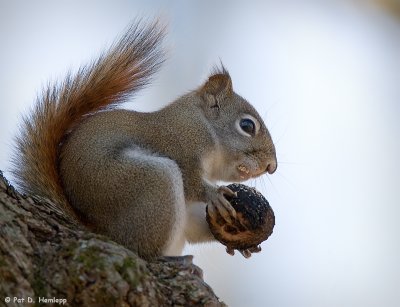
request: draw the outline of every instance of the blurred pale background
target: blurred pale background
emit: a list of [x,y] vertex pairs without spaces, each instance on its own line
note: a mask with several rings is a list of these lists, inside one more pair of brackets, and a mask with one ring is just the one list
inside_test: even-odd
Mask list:
[[206,77],[212,66],[221,58],[230,71],[236,91],[253,103],[264,117],[276,144],[280,164],[277,173],[269,177],[251,182],[266,195],[275,211],[276,225],[273,236],[262,245],[263,251],[247,261],[238,254],[233,257],[226,254],[222,245],[214,244],[187,248],[186,252],[196,254],[195,262],[203,268],[206,280],[229,306],[365,307],[370,306],[400,306],[400,165],[400,22],[397,1],[197,1],[0,1],[0,168],[9,177],[11,145],[22,112],[26,112],[33,104],[36,95],[45,83],[60,77],[96,56],[136,16],[161,16],[170,25],[166,46],[169,51],[169,59],[152,85],[126,106],[143,110],[154,110],[200,84]]

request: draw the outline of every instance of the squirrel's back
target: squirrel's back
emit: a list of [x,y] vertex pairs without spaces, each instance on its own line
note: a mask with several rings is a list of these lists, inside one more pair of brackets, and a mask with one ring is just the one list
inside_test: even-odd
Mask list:
[[16,149],[13,159],[13,174],[18,185],[25,193],[30,193],[53,200],[63,205],[66,211],[74,214],[65,197],[59,174],[59,156],[61,144],[69,132],[87,116],[96,112],[123,102],[150,81],[151,77],[157,70],[164,59],[164,54],[161,47],[161,42],[164,35],[164,29],[156,22],[146,25],[141,22],[136,22],[130,26],[124,35],[96,60],[88,65],[81,67],[75,75],[70,75],[61,82],[52,86],[48,86],[39,97],[34,110],[27,116],[23,120],[19,134],[16,139]]

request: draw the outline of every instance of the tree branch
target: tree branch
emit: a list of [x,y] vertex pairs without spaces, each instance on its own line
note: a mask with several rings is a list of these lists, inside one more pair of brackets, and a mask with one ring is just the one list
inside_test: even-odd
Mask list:
[[[90,232],[76,224],[53,203],[33,197],[22,196],[9,184],[0,172],[0,306],[25,306],[34,304],[47,306],[63,304],[70,306],[172,306],[225,306],[215,295],[212,290],[202,279],[200,269],[192,264],[190,256],[183,261],[158,260],[153,262],[146,262],[131,251],[105,237]],[[6,303],[7,296],[11,302]]]

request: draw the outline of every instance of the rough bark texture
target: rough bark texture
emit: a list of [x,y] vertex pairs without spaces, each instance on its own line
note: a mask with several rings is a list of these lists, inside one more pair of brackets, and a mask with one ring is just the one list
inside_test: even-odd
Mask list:
[[[89,232],[82,227],[73,223],[51,202],[38,200],[20,195],[4,178],[0,171],[0,306],[56,306],[64,304],[68,306],[225,306],[215,295],[212,290],[200,277],[201,270],[192,264],[189,257],[185,262],[161,260],[148,262],[141,259],[133,252],[104,237]],[[9,297],[10,303],[6,302]]]

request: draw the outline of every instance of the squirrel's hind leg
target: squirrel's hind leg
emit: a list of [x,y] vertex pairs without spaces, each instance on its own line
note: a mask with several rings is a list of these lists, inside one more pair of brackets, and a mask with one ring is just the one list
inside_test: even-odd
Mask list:
[[118,234],[116,238],[123,238],[124,242],[121,242],[137,252],[142,256],[147,258],[161,255],[168,256],[176,256],[181,255],[185,242],[186,209],[184,195],[182,176],[180,169],[175,161],[139,147],[135,146],[124,149],[121,154],[120,159],[124,165],[119,184],[121,188],[120,201],[126,208],[122,210],[117,222],[113,227]]

